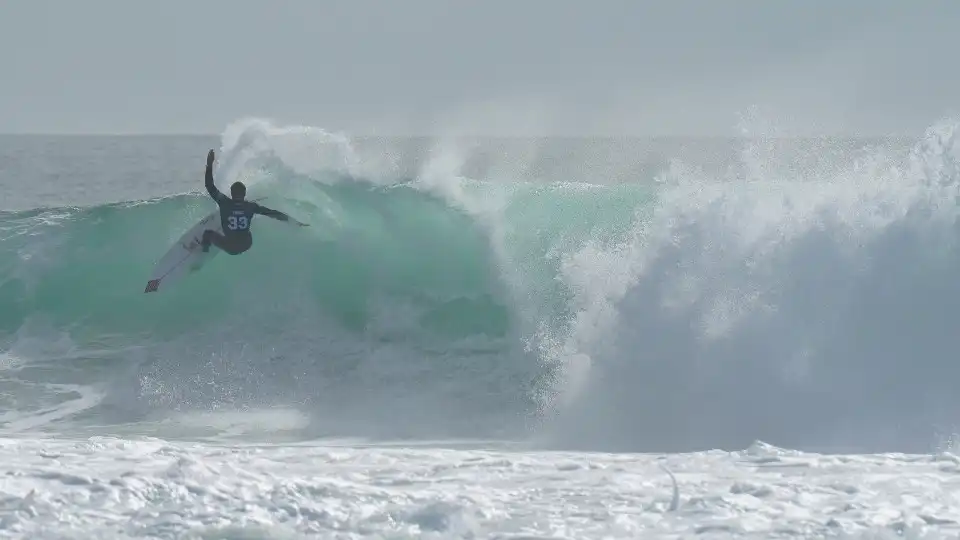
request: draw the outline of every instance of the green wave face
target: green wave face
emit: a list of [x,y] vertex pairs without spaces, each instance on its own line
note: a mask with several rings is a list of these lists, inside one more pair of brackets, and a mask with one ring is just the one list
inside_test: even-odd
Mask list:
[[[285,198],[279,181],[258,184],[258,191],[268,194],[264,204],[286,211],[312,227],[300,229],[259,215],[254,221],[254,248],[241,256],[218,255],[201,270],[154,294],[141,294],[152,266],[184,231],[216,207],[205,197],[186,195],[151,201],[0,214],[0,295],[6,308],[0,316],[0,330],[12,334],[31,316],[41,316],[61,327],[119,336],[148,334],[162,338],[210,325],[240,308],[254,319],[261,307],[281,302],[310,300],[314,307],[357,332],[371,323],[373,303],[390,299],[419,306],[422,331],[460,338],[472,334],[503,336],[509,332],[513,308],[543,307],[538,316],[554,317],[566,314],[569,294],[557,280],[556,252],[587,240],[599,228],[628,231],[633,220],[631,205],[644,195],[600,191],[586,200],[579,188],[558,186],[503,187],[475,184],[471,187],[483,197],[483,190],[511,198],[497,218],[502,219],[496,240],[475,218],[412,186],[378,187],[358,183],[314,184],[310,199]],[[527,305],[517,306],[517,295],[526,295]]]
[[[375,415],[386,415],[401,402],[422,414],[450,409],[444,417],[457,425],[472,426],[486,416],[496,426],[538,413],[557,376],[540,343],[561,336],[576,310],[573,292],[558,278],[562,254],[601,234],[624,234],[633,227],[634,207],[647,199],[646,191],[636,187],[593,189],[575,185],[507,185],[458,180],[459,197],[491,204],[480,212],[411,180],[382,187],[347,175],[308,177],[273,161],[247,171],[250,195],[311,225],[301,229],[259,215],[254,221],[254,247],[242,256],[217,255],[201,269],[156,293],[142,293],[152,266],[184,231],[216,207],[207,196],[191,195],[83,208],[41,209],[0,215],[0,328],[8,343],[38,324],[69,336],[78,349],[124,351],[107,360],[134,370],[122,384],[139,388],[122,406],[136,401],[141,409],[175,406],[207,407],[234,404],[336,401],[342,412],[376,394],[374,401],[391,404]],[[369,424],[371,411],[360,413]]]

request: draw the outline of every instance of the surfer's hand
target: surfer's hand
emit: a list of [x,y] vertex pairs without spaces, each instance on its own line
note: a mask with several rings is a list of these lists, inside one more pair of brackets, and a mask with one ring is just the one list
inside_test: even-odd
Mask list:
[[214,162],[215,156],[214,150],[213,149],[209,150],[209,151],[207,155],[207,164],[210,165]]

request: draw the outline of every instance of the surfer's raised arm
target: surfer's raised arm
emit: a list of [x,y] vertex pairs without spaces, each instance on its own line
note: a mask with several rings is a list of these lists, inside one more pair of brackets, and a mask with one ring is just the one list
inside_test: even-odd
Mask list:
[[214,149],[208,151],[205,173],[205,186],[209,194],[216,202],[226,198],[216,187],[214,183],[212,168],[215,157]]

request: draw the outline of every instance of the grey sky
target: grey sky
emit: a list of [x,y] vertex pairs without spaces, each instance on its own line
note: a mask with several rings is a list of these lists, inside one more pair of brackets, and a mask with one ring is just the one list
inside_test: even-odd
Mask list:
[[152,2],[123,0],[0,0],[0,132],[139,132],[218,133],[232,120],[251,115],[361,134],[427,134],[440,132],[498,134],[734,134],[740,117],[755,107],[754,127],[767,125],[781,132],[915,133],[953,111],[960,102],[960,72],[956,60],[960,2],[757,0],[717,1],[587,0],[221,0]]

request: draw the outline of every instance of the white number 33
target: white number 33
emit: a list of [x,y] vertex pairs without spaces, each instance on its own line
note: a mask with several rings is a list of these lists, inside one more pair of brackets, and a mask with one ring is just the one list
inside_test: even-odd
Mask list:
[[246,230],[249,226],[249,221],[247,217],[243,216],[229,216],[227,220],[228,228],[231,230]]

